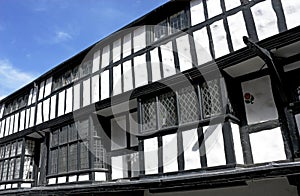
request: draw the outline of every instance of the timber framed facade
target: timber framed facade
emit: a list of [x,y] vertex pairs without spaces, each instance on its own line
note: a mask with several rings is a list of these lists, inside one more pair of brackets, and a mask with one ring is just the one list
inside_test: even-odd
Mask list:
[[300,16],[300,3],[296,0],[172,0],[126,26],[67,60],[29,84],[0,101],[0,195],[137,195],[154,196],[175,194],[206,195],[263,195],[265,190],[272,195],[299,195],[300,149],[299,137],[300,123],[300,21],[295,19]]

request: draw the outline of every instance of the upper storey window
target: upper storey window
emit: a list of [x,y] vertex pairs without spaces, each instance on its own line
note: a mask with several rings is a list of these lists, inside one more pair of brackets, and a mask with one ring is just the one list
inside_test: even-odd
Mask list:
[[177,13],[175,14],[162,21],[156,25],[155,24],[154,31],[154,41],[158,40],[168,35],[175,33],[188,27],[188,23],[187,14],[184,10]]

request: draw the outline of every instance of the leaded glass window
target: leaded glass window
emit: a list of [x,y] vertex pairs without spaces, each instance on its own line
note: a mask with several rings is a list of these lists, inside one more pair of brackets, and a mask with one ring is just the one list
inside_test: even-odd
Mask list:
[[100,139],[96,139],[95,137],[94,142],[94,167],[97,168],[105,168],[106,158],[106,151]]
[[142,130],[145,131],[152,130],[156,129],[156,105],[155,98],[151,98],[153,99],[146,100],[146,101],[142,103]]
[[69,147],[69,154],[68,165],[69,171],[73,171],[77,170],[77,149],[78,147],[76,142],[75,144],[71,144]]
[[201,89],[202,102],[203,114],[205,118],[215,116],[222,113],[221,97],[219,81],[215,79],[204,83],[202,84]]
[[50,156],[51,157],[50,160],[51,160],[49,165],[50,173],[52,174],[56,174],[58,171],[58,149],[53,149],[52,151],[51,149]]
[[188,26],[188,22],[186,14],[184,11],[182,11],[170,17],[170,23],[171,33],[174,33],[187,27]]
[[196,92],[193,86],[189,86],[179,90],[178,94],[178,98],[180,114],[180,123],[184,123],[196,121],[199,119],[199,100]]
[[86,140],[85,142],[81,142],[80,145],[80,167],[81,169],[85,169],[89,168],[89,163],[88,158],[89,154],[88,143]]
[[59,148],[59,157],[58,168],[58,172],[61,173],[67,172],[67,146],[63,146]]
[[162,127],[167,127],[175,125],[177,122],[177,111],[175,94],[172,92],[171,92],[159,96],[159,127],[164,128]]
[[155,41],[156,40],[157,40],[168,35],[168,25],[167,20],[165,20],[159,23],[160,24],[155,25],[154,30]]

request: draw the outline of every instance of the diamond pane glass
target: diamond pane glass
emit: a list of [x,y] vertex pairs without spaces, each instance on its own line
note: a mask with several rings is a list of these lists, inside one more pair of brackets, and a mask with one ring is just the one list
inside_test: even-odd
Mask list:
[[152,130],[156,128],[156,109],[155,98],[153,98],[146,101],[142,104],[142,125],[143,123],[142,130],[145,131]]
[[179,90],[178,95],[179,106],[180,112],[180,123],[184,123],[191,122],[198,120],[199,116],[199,105],[198,98],[196,94],[195,90],[193,86],[189,86]]
[[177,121],[177,112],[176,107],[175,94],[172,92],[171,92],[159,96],[159,127],[167,127],[175,125]]
[[77,170],[77,143],[69,145],[68,163],[68,167],[69,171],[73,171]]
[[58,172],[60,173],[67,172],[67,146],[62,146],[64,147],[60,147],[59,152],[59,157]]
[[201,92],[203,108],[203,114],[205,118],[214,116],[220,114],[222,110],[221,103],[220,87],[218,81],[219,80],[212,80],[202,84],[201,91]]

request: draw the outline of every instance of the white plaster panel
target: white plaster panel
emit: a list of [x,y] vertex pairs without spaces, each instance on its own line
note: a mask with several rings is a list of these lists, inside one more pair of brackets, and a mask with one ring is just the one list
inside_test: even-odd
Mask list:
[[158,52],[158,48],[154,48],[156,49],[150,51],[151,61],[152,78],[152,82],[154,82],[161,79],[161,68]]
[[89,179],[89,175],[88,174],[86,175],[79,175],[78,177],[78,181],[88,181]]
[[97,50],[93,55],[93,62],[92,71],[93,73],[99,70],[100,66],[100,50]]
[[4,122],[3,124],[1,120],[0,123],[0,138],[4,137],[3,136],[2,129],[3,131]]
[[272,7],[272,5],[271,0],[267,0],[267,1],[262,2],[255,5],[256,6],[251,7],[251,9],[253,16],[257,32],[259,40],[261,40],[276,34],[278,34],[277,19],[275,12]]
[[66,106],[65,113],[67,113],[72,112],[73,102],[73,88],[71,87],[67,89],[66,92]]
[[13,183],[15,184],[12,184],[12,188],[18,188],[18,184],[17,183]]
[[30,118],[29,127],[33,127],[35,124],[34,125],[35,117],[35,112],[36,108],[34,105],[32,108],[31,106],[30,113]]
[[191,53],[190,47],[189,36],[187,35],[180,37],[176,39],[177,50],[179,59],[180,71],[184,71],[192,68],[193,66],[192,58]]
[[131,61],[127,61],[123,63],[123,76],[124,92],[125,92],[132,89],[133,87],[133,81],[132,70],[132,66]]
[[4,110],[4,103],[0,108],[0,120],[3,116]]
[[31,188],[31,183],[21,183],[21,188]]
[[121,68],[121,64],[118,65],[113,67],[113,95],[116,95],[122,93],[122,83]]
[[191,25],[193,26],[198,24],[204,21],[205,20],[204,13],[204,9],[203,5],[202,0],[193,0],[190,2],[191,18]]
[[[25,110],[22,110],[20,113],[20,121],[19,125],[20,123],[19,130],[20,131],[24,130],[25,116]],[[1,133],[2,134],[3,134],[2,130]]]
[[222,165],[226,165],[226,160],[224,146],[223,135],[222,130],[222,126],[223,125],[219,124],[217,125],[207,126],[203,127],[205,145],[207,161],[207,166],[209,167]]
[[[7,117],[5,120],[5,131],[4,136],[7,136],[9,133],[10,117]],[[28,110],[30,111],[29,108]]]
[[48,180],[48,184],[51,185],[52,184],[56,184],[56,178],[49,178]]
[[134,69],[135,83],[135,87],[143,86],[144,85],[148,84],[148,76],[147,69],[146,58],[145,53],[144,55],[138,56],[134,58]]
[[103,100],[109,97],[110,97],[109,86],[109,70],[107,70],[101,73],[101,100]]
[[264,122],[269,120],[273,120],[278,118],[278,115],[274,100],[269,76],[265,76],[263,77],[248,81],[242,83],[242,86],[243,94],[248,93],[249,93],[254,96],[254,99],[253,104],[247,104],[244,102],[245,107],[246,111],[246,115],[248,124],[252,124]]
[[295,62],[284,66],[284,71],[286,72],[291,71],[297,69],[299,69],[300,67],[300,61],[297,61]]
[[32,97],[33,89],[31,89],[29,94],[28,101],[27,105],[31,105],[32,101]]
[[118,179],[129,177],[126,175],[128,171],[127,170],[126,168],[128,168],[127,165],[127,163],[126,156],[118,156],[116,157],[112,157],[112,178],[113,180]]
[[104,47],[102,51],[102,55],[101,68],[103,68],[107,66],[108,64],[109,66],[110,56],[110,47],[109,45],[105,47]]
[[220,20],[215,22],[209,27],[211,27],[211,31],[214,47],[215,54],[215,58],[218,58],[225,55],[229,53],[228,45],[227,40],[227,36],[226,32],[224,28],[223,20]]
[[146,47],[146,27],[144,26],[140,27],[138,29],[134,30],[133,34],[134,34],[133,40],[134,44],[134,52],[136,52]]
[[43,122],[42,117],[42,109],[43,111],[42,106],[42,102],[40,102],[39,104],[38,102],[37,109],[37,114],[36,125],[41,124]]
[[37,88],[36,86],[33,90],[32,99],[32,104],[36,102],[37,96]]
[[98,102],[100,98],[99,86],[100,82],[100,76],[98,75],[96,75],[92,77],[92,103]]
[[177,152],[177,135],[176,133],[174,134],[166,135],[162,137],[163,147],[163,169],[164,173],[178,171]]
[[80,100],[81,96],[80,91],[81,86],[80,88],[80,83],[73,86],[75,87],[73,88],[74,90],[73,109],[74,111],[80,108]]
[[236,162],[239,164],[244,164],[243,153],[241,141],[240,134],[240,130],[238,125],[233,123],[231,123],[232,132],[234,145],[234,149],[236,158]]
[[285,18],[286,20],[287,28],[290,29],[300,25],[300,19],[299,21],[300,15],[300,1],[298,0],[284,0],[282,1],[281,1],[284,12]]
[[58,184],[62,183],[66,183],[66,176],[62,176],[64,177],[58,177],[57,182]]
[[172,75],[176,74],[176,72],[174,60],[173,50],[172,46],[172,42],[168,42],[167,44],[161,46],[161,51],[163,67],[163,74],[164,78],[168,77]]
[[106,181],[106,173],[104,172],[95,172],[95,181]]
[[198,30],[193,33],[194,40],[196,52],[198,65],[199,65],[203,64],[212,60],[212,57],[210,53],[209,40],[206,28],[201,28],[203,29]]
[[285,153],[283,140],[280,127],[276,127],[278,128],[258,132],[250,134],[250,140],[253,158],[254,163],[272,162],[273,161],[284,160],[286,159],[286,155]]
[[5,188],[5,184],[1,185],[0,186],[0,190],[6,189]]
[[65,108],[65,90],[64,90],[58,94],[58,110],[57,115],[58,117],[64,114]]
[[11,186],[13,185],[9,184],[6,184],[6,189],[11,189]]
[[90,78],[88,79],[83,81],[83,96],[82,94],[83,100],[83,107],[89,105],[91,100],[91,99],[90,95],[91,97],[90,89],[91,91],[90,82]]
[[53,95],[51,98],[50,114],[50,120],[55,118],[56,116],[56,99],[57,95]]
[[184,159],[184,169],[187,170],[199,168],[201,167],[200,159],[200,155],[199,150],[197,129],[191,129],[193,130],[183,131],[182,134],[183,141]]
[[128,34],[124,36],[123,41],[123,58],[129,56],[131,53],[131,47],[132,49],[131,44],[131,34]]
[[49,120],[50,105],[50,98],[49,98],[43,101],[43,117],[45,122]]
[[14,119],[15,119],[14,122],[14,128],[13,133],[14,133],[18,132],[19,128],[19,113],[16,113]]
[[77,180],[77,175],[72,175],[74,176],[69,176],[68,181],[69,182],[76,182]]
[[[25,125],[25,129],[27,129],[29,125],[30,115],[30,108],[29,108],[27,109],[26,110],[26,116]],[[6,133],[7,133],[7,132],[6,131]]]
[[220,5],[220,0],[207,0],[207,7],[208,13],[208,17],[211,18],[218,15],[222,13],[221,4]]
[[145,173],[146,175],[151,174],[157,174],[158,172],[158,142],[157,138],[150,138],[152,139],[148,139],[144,140],[144,153],[145,169]]
[[39,86],[39,93],[38,100],[39,100],[43,99],[44,95],[44,87],[45,83],[46,82],[42,81]]
[[229,10],[237,7],[241,5],[241,4],[240,0],[225,0],[225,4],[226,10]]
[[51,77],[46,80],[45,89],[44,97],[46,97],[51,94],[52,82],[52,77]]
[[119,61],[121,57],[121,39],[119,39],[114,42],[113,43],[113,62]]
[[244,18],[242,12],[239,12],[235,14],[230,16],[227,18],[228,22],[229,29],[234,50],[237,50],[246,46],[243,41],[243,36],[248,36],[248,35]]

